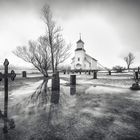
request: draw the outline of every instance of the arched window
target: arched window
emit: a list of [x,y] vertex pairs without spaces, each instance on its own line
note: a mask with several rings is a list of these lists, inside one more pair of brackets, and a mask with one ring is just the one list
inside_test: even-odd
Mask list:
[[78,61],[80,61],[80,58],[78,56]]
[[76,69],[81,69],[81,64],[77,63],[79,64],[76,64]]

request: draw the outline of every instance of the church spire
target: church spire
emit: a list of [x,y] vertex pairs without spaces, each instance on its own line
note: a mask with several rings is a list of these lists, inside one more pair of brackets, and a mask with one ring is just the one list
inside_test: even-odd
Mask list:
[[81,41],[81,33],[79,33],[80,39]]
[[81,39],[81,33],[79,33],[79,41],[78,39],[77,43],[81,43],[84,44],[84,43]]

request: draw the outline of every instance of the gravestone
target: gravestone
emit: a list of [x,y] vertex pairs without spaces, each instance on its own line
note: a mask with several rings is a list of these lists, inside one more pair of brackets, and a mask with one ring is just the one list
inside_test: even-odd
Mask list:
[[53,74],[52,83],[52,92],[51,99],[51,103],[58,104],[59,103],[60,91],[60,83],[59,72],[57,72]]
[[135,78],[134,76],[135,82],[136,83],[133,83],[131,87],[130,88],[130,89],[135,90],[140,90],[139,79],[139,74],[138,76],[139,72],[137,70],[135,73]]
[[22,71],[22,77],[25,78],[27,77],[27,72],[26,71]]

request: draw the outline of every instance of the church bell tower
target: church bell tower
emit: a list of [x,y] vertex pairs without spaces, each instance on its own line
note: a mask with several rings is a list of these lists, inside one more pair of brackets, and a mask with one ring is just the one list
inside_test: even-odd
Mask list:
[[75,69],[84,69],[84,65],[85,55],[84,43],[81,38],[81,33],[80,35],[80,39],[76,42],[77,44],[77,46],[75,50]]

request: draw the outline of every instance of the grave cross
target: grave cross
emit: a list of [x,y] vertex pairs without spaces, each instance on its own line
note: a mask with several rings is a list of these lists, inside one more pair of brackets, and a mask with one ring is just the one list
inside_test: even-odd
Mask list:
[[16,75],[13,69],[10,74],[9,72],[8,74],[8,67],[9,63],[8,59],[5,59],[4,64],[4,73],[3,75],[0,71],[0,80],[1,82],[3,78],[4,80],[4,89],[5,93],[4,100],[4,113],[3,115],[1,111],[0,116],[4,121],[4,125],[3,132],[6,133],[8,132],[8,128],[7,123],[9,123],[9,125],[14,125],[13,126],[13,127],[11,126],[9,127],[12,128],[14,127],[15,126],[13,120],[11,119],[10,121],[8,118],[8,78],[11,78],[12,81],[15,79]]

